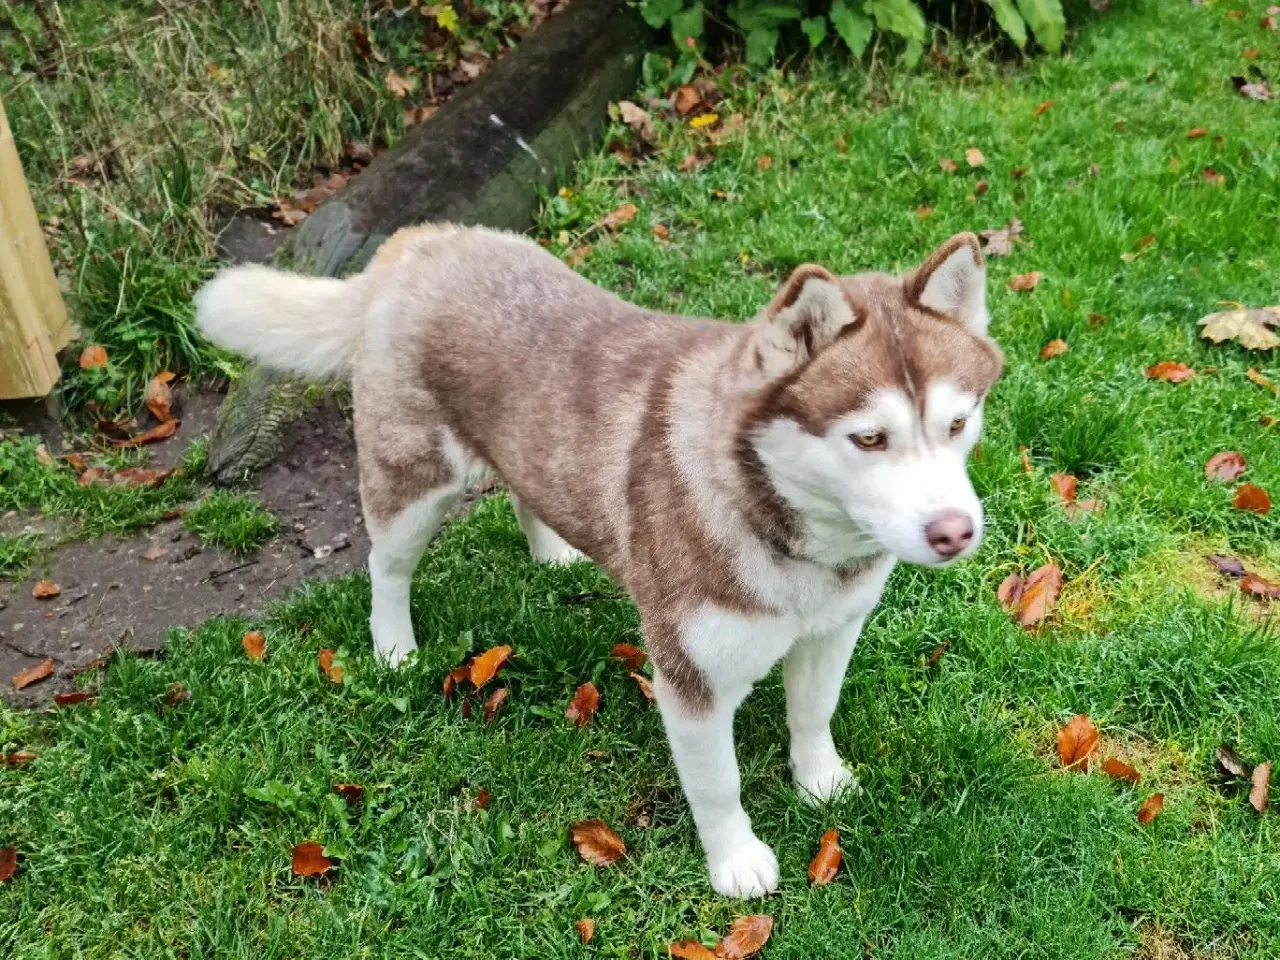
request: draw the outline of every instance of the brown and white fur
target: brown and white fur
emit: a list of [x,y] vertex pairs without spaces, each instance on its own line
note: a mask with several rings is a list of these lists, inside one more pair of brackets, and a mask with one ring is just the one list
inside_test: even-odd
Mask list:
[[409,605],[410,580],[426,545],[469,482],[493,469],[510,485],[517,518],[535,557],[556,564],[589,557],[625,586],[639,607],[660,713],[718,893],[751,898],[776,889],[780,875],[774,853],[755,836],[743,806],[733,740],[733,715],[754,684],[782,659],[793,775],[803,797],[818,803],[855,784],[834,745],[829,725],[859,633],[897,560],[938,567],[972,554],[981,538],[982,512],[965,467],[981,428],[983,399],[1002,369],[1002,354],[988,338],[984,264],[974,236],[958,234],[905,277],[865,274],[839,278],[812,264],[797,269],[753,322],[742,325],[667,315],[633,306],[585,281],[526,238],[480,229],[428,226],[398,232],[363,274],[347,280],[306,278],[252,266],[221,273],[197,295],[198,325],[213,341],[270,365],[308,375],[352,377],[362,504],[371,538],[372,634],[376,654],[394,666],[416,650]]

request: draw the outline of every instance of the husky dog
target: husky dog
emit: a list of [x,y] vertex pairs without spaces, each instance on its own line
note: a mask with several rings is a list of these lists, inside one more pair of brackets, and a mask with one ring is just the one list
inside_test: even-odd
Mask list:
[[424,548],[467,486],[492,469],[509,484],[516,517],[535,558],[560,565],[590,557],[626,588],[638,606],[658,705],[716,892],[735,897],[758,897],[778,888],[779,864],[742,807],[733,736],[733,715],[755,683],[783,660],[792,771],[801,796],[818,804],[856,785],[834,745],[829,725],[858,635],[897,560],[939,568],[974,553],[982,536],[982,511],[965,466],[981,429],[984,398],[1002,370],[1003,356],[988,336],[984,262],[973,234],[957,234],[902,278],[875,273],[837,277],[818,265],[799,266],[751,323],[736,324],[668,315],[634,306],[587,282],[527,238],[483,229],[433,225],[402,230],[387,241],[364,273],[345,280],[310,278],[248,265],[215,277],[197,296],[197,324],[214,342],[278,368],[313,377],[351,377],[362,506],[371,540],[372,636],[376,655],[394,666],[415,650],[409,585]]

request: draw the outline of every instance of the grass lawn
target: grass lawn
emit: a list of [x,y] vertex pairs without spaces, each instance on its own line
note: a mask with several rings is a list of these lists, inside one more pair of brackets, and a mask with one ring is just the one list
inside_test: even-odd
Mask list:
[[[701,171],[676,172],[706,134],[667,123],[656,156],[626,168],[612,152],[586,159],[544,217],[542,236],[591,278],[645,305],[746,319],[793,265],[813,259],[842,271],[910,266],[950,233],[1023,221],[1023,243],[990,264],[993,333],[1009,355],[973,474],[988,511],[987,542],[976,560],[942,574],[899,568],[847,676],[834,732],[866,792],[817,811],[800,804],[788,780],[781,679],[764,682],[738,716],[745,805],[783,865],[782,894],[748,906],[712,896],[656,713],[608,652],[616,641],[638,642],[635,612],[591,566],[548,570],[529,561],[506,498],[490,498],[448,529],[422,562],[412,603],[425,657],[400,675],[374,669],[369,650],[365,578],[313,585],[260,623],[217,622],[174,636],[163,660],[117,659],[93,704],[31,714],[0,707],[0,746],[37,753],[26,766],[0,766],[0,842],[18,845],[19,874],[0,886],[0,952],[12,957],[661,957],[672,940],[714,940],[738,913],[763,910],[776,918],[766,958],[1269,960],[1280,954],[1280,822],[1214,776],[1213,748],[1227,742],[1251,760],[1280,759],[1280,643],[1266,610],[1211,574],[1204,555],[1230,551],[1273,579],[1280,571],[1280,519],[1232,508],[1233,485],[1205,480],[1204,461],[1222,449],[1242,452],[1251,481],[1280,496],[1280,427],[1280,400],[1245,377],[1250,366],[1280,381],[1276,356],[1201,342],[1194,322],[1222,300],[1275,303],[1280,255],[1280,104],[1246,101],[1230,86],[1245,47],[1275,76],[1280,36],[1257,28],[1265,3],[1207,4],[1137,0],[1083,20],[1070,57],[1008,70],[974,61],[971,72],[899,75],[867,105],[864,75],[833,64],[729,87],[721,113],[746,117]],[[499,680],[511,697],[490,725],[441,696],[444,669],[496,643],[516,651]],[[1053,558],[1063,566],[1067,586],[1046,627],[1025,632],[996,603],[999,581]],[[1102,729],[1103,755],[1124,757],[1143,774],[1139,785],[1057,769],[1055,732],[1080,712]],[[608,869],[584,866],[566,840],[570,823],[598,816],[621,831],[631,856]],[[839,828],[845,865],[834,884],[811,889],[805,868],[827,828]],[[302,841],[324,842],[339,868],[321,881],[290,876],[290,848]],[[1105,510],[1071,519],[1049,488],[1053,471],[1070,471]],[[601,713],[581,731],[562,717],[575,687],[589,679],[603,691]],[[1181,385],[1148,380],[1142,371],[1159,360],[1183,361],[1200,373]],[[588,227],[627,201],[640,212],[614,236]],[[316,668],[318,649],[336,649],[345,682],[334,685]],[[250,626],[266,633],[268,658],[249,661],[240,640]],[[1144,828],[1135,817],[1141,800],[1163,793],[1165,812]],[[347,808],[333,784],[363,784],[365,804]],[[1034,292],[1008,292],[1011,276],[1041,270]],[[594,941],[581,946],[573,922],[595,918]],[[1045,362],[1038,351],[1056,337],[1071,349]],[[986,155],[980,170],[964,162],[970,146]],[[192,696],[165,707],[173,683]]]

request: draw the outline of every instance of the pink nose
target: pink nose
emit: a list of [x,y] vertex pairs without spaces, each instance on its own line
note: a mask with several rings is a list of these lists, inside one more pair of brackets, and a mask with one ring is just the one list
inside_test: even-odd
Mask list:
[[945,558],[954,557],[962,551],[972,542],[975,530],[972,520],[964,513],[958,510],[952,509],[943,512],[929,522],[925,529],[927,543],[941,556]]

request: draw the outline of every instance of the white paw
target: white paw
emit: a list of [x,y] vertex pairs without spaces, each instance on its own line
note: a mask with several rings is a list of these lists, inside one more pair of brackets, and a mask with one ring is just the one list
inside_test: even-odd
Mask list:
[[374,648],[375,658],[388,667],[394,669],[399,667],[411,656],[417,652],[418,647],[413,638],[409,638],[382,643],[375,640]]
[[859,793],[861,789],[857,779],[843,763],[837,762],[816,771],[796,771],[795,780],[800,799],[807,804],[816,806],[842,795]]
[[769,847],[754,836],[750,836],[726,856],[715,861],[707,860],[713,889],[720,895],[742,899],[762,897],[778,889],[780,873],[776,857]]
[[535,560],[557,566],[568,566],[588,559],[585,554],[577,549],[562,542],[561,547],[538,551],[533,554]]

